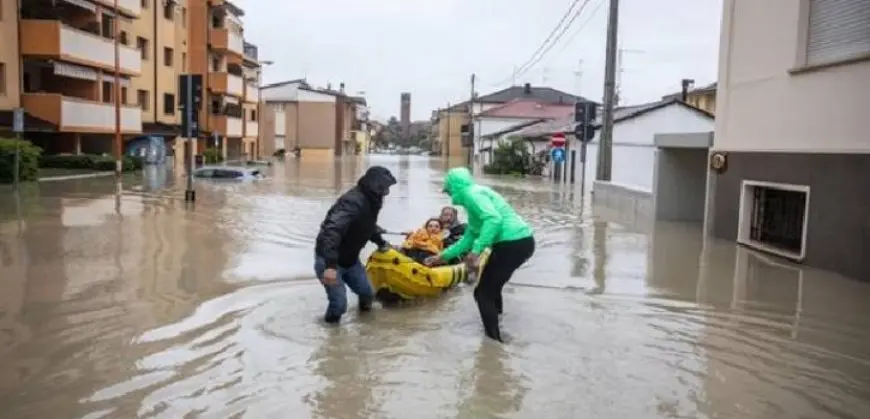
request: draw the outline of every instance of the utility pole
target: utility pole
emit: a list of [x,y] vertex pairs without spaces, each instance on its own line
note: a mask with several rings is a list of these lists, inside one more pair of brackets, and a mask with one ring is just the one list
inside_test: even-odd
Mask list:
[[619,0],[609,0],[610,2],[607,30],[604,94],[602,117],[602,127],[600,138],[596,179],[610,182],[612,170],[613,116],[615,93],[616,62],[617,54]]
[[470,77],[470,88],[469,111],[470,120],[469,125],[469,136],[471,140],[471,143],[468,149],[467,155],[469,171],[470,169],[473,173],[473,159],[475,143],[474,139],[477,131],[474,126],[474,110],[475,88],[476,75],[473,72]]
[[449,162],[450,155],[451,137],[451,126],[450,103],[448,102],[446,106],[444,114],[447,120],[446,132],[444,144],[442,144],[442,148],[446,146],[445,156],[446,158],[445,160]]

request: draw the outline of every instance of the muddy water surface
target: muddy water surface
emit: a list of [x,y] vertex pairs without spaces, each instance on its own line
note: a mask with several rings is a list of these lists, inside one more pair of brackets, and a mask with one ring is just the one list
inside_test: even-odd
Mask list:
[[400,179],[382,211],[382,225],[395,230],[414,228],[448,201],[439,192],[444,163],[418,157],[382,157],[333,163],[292,161],[272,168],[273,177],[257,184],[197,184],[198,203],[187,210],[172,177],[151,172],[126,178],[119,197],[112,179],[51,183],[25,189],[17,203],[9,189],[0,190],[0,418],[523,418],[870,418],[870,286],[753,254],[723,242],[703,242],[697,226],[666,224],[641,229],[586,210],[580,194],[534,181],[485,179],[508,197],[537,230],[538,252],[506,288],[504,328],[511,340],[505,347],[484,342],[470,289],[459,289],[440,300],[401,310],[380,310],[362,318],[352,311],[338,329],[318,324],[326,300],[311,271],[313,239],[322,216],[336,195],[350,186],[369,163],[386,164]]

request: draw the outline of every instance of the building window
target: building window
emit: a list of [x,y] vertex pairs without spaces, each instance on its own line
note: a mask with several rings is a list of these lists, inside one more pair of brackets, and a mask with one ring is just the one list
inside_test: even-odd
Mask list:
[[163,12],[164,18],[171,21],[174,20],[174,12],[175,2],[173,1],[165,1],[164,3]]
[[148,91],[144,90],[137,90],[137,102],[140,108],[145,111],[149,110],[150,106],[149,105],[149,96]]
[[127,96],[128,92],[128,88],[126,87],[122,87],[121,90],[121,104],[123,105],[127,105],[128,103]]
[[183,73],[187,71],[187,54],[184,52],[182,52],[181,56],[182,62],[181,64]]
[[749,246],[795,260],[804,260],[806,246],[806,227],[810,194],[810,187],[801,185],[791,185],[744,180],[741,190],[738,234],[738,241]]
[[113,25],[114,21],[114,18],[104,14],[102,19],[101,26],[101,32],[103,37],[110,38],[114,39],[114,29]]
[[807,27],[807,41],[806,64],[812,66],[858,58],[870,54],[870,2],[863,0],[809,0],[809,21]]
[[141,8],[143,9],[147,9],[149,6],[149,0],[141,0]]
[[140,52],[141,58],[143,60],[147,60],[148,58],[148,40],[142,37],[137,37],[137,48]]
[[113,96],[112,87],[113,87],[112,83],[107,81],[102,81],[102,101],[105,103],[113,103]]
[[255,110],[251,110],[250,115],[250,121],[257,121],[257,111]]
[[182,27],[187,27],[187,11],[186,7],[181,7],[181,23]]
[[6,72],[5,63],[0,62],[0,95],[4,95],[4,97],[7,93],[6,78]]
[[173,66],[174,51],[172,48],[164,47],[164,62],[165,66],[169,67]]
[[128,35],[126,31],[121,31],[120,34],[120,43],[123,45],[127,46],[128,44]]
[[168,93],[164,93],[163,98],[163,113],[166,115],[174,115],[176,106],[175,101],[175,95]]
[[212,72],[219,72],[220,70],[220,58],[216,57],[212,57],[211,63],[212,65]]

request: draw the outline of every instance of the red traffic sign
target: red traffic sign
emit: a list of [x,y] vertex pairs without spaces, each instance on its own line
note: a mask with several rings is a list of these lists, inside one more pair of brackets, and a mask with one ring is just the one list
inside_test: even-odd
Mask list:
[[554,147],[562,147],[565,145],[566,141],[565,135],[562,133],[557,133],[552,135],[551,140],[551,145]]

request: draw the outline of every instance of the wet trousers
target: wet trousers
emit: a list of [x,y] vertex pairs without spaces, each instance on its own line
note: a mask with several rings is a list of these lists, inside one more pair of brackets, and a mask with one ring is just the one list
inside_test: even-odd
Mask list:
[[526,238],[496,243],[492,246],[490,255],[474,291],[474,297],[478,307],[486,336],[497,341],[502,341],[499,324],[499,314],[503,312],[502,291],[503,287],[510,279],[515,271],[529,259],[535,253],[535,240],[531,236]]
[[[333,286],[323,285],[327,296],[328,304],[324,319],[328,323],[338,323],[341,317],[347,310],[347,303],[346,286],[359,297],[359,309],[362,311],[367,311],[371,309],[374,297],[374,291],[367,277],[365,269],[358,260],[355,264],[349,267],[337,267],[337,283]],[[320,257],[315,258],[314,270],[317,278],[321,280],[326,269],[325,261]]]

